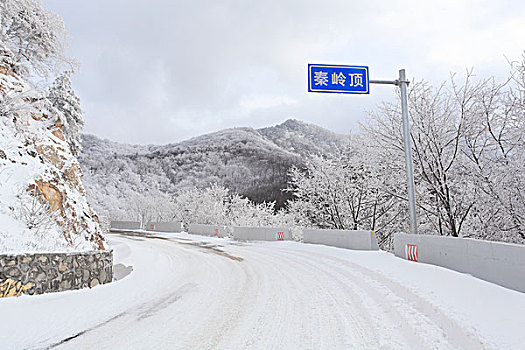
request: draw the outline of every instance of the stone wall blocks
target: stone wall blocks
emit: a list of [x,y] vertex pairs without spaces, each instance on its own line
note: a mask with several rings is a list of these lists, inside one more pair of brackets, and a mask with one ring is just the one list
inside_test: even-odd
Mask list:
[[56,279],[59,275],[58,271],[55,269],[53,268],[48,270],[47,275],[49,279]]
[[58,265],[58,271],[60,272],[64,272],[69,269],[69,267],[67,261],[67,260],[63,262],[59,262]]
[[20,263],[20,268],[22,272],[27,273],[29,272],[30,268],[28,264],[26,263],[22,263],[21,265]]
[[0,255],[0,283],[15,283],[20,286],[15,294],[0,295],[0,297],[24,294],[30,295],[84,288],[91,288],[99,284],[104,284],[113,281],[113,263],[112,250],[104,251],[69,253],[54,253],[7,255]]
[[100,280],[105,281],[107,278],[106,273],[103,269],[101,270],[100,270],[98,275],[100,279]]
[[60,282],[60,291],[70,290],[72,285],[71,281],[67,280],[62,280],[64,281]]
[[43,272],[41,272],[35,277],[36,281],[46,281],[48,279],[47,275]]
[[37,287],[37,282],[33,280],[29,279],[28,282],[29,285],[30,283],[30,287],[26,290],[26,294],[30,295],[34,295],[36,292]]
[[82,270],[83,274],[83,281],[85,282],[89,281],[90,276],[90,272],[86,269],[84,269]]
[[15,266],[11,267],[6,271],[7,275],[11,276],[14,280],[17,280],[20,276],[21,278],[21,273],[19,268]]

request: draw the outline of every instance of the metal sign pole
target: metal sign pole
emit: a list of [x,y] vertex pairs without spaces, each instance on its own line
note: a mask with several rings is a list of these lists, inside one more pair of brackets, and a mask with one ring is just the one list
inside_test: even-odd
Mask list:
[[411,151],[411,146],[409,122],[408,115],[407,90],[408,81],[406,81],[405,70],[401,69],[399,72],[399,79],[394,81],[380,80],[370,80],[370,84],[392,84],[400,87],[401,93],[401,103],[405,151],[405,155],[407,179],[408,200],[409,204],[410,225],[411,233],[413,234],[417,234],[417,225],[416,208],[415,191],[412,156]]
[[408,194],[410,221],[411,234],[417,234],[416,202],[415,197],[415,190],[413,170],[413,163],[411,151],[411,146],[409,122],[408,116],[407,93],[407,82],[405,76],[405,70],[401,69],[399,72],[399,84],[401,92],[401,101],[403,125],[403,130],[405,147],[405,151]]
[[308,91],[319,93],[338,93],[361,94],[369,94],[369,84],[392,84],[400,87],[401,91],[401,101],[404,139],[409,209],[411,233],[417,234],[417,225],[414,182],[409,123],[408,116],[407,89],[408,81],[406,81],[405,70],[401,69],[399,72],[399,79],[394,81],[384,80],[370,80],[367,66],[332,65],[322,64],[308,64]]

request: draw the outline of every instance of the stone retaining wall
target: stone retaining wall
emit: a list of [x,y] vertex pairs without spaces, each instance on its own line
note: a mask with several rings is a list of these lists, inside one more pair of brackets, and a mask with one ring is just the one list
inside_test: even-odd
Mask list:
[[93,287],[99,284],[103,284],[113,281],[113,250],[96,251],[69,253],[45,253],[10,255],[0,255],[0,297],[17,296],[23,293],[31,295]]

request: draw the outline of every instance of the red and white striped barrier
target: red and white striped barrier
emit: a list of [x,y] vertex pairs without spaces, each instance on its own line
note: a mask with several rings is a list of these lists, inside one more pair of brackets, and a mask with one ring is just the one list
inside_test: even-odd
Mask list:
[[407,244],[405,248],[406,259],[408,260],[417,262],[418,260],[418,254],[417,245]]
[[284,232],[278,232],[277,235],[277,237],[276,237],[278,241],[284,241]]

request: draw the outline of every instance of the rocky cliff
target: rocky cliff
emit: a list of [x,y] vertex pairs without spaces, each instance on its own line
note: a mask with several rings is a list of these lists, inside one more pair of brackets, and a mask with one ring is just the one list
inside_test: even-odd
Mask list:
[[40,92],[16,73],[16,67],[10,61],[8,55],[0,56],[0,253],[47,251],[80,251],[106,248],[97,216],[87,203],[82,180],[82,171],[66,140],[67,122],[60,113],[46,97],[44,93]]

